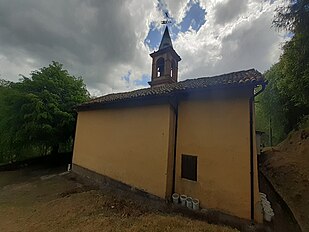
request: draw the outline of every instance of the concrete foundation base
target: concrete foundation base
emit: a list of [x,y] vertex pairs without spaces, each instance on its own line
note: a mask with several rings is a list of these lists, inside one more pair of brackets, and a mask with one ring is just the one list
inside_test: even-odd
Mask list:
[[126,191],[131,191],[143,196],[146,197],[153,199],[161,200],[163,201],[164,199],[146,192],[142,190],[136,188],[111,178],[95,172],[88,169],[80,166],[76,164],[72,164],[72,171],[82,177],[88,179],[86,180],[100,187],[107,186],[113,187]]

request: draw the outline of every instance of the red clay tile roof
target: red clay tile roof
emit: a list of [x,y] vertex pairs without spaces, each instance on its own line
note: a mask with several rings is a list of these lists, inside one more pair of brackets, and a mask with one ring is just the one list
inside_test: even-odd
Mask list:
[[190,79],[171,84],[149,88],[140,89],[128,92],[118,93],[105,95],[91,100],[88,102],[78,106],[77,108],[90,106],[95,105],[99,105],[107,103],[118,102],[125,100],[140,98],[144,98],[148,96],[165,96],[171,94],[171,93],[187,91],[195,89],[205,89],[213,87],[222,87],[243,86],[247,86],[249,85],[254,86],[265,83],[265,79],[261,73],[253,69],[248,70],[240,71],[221,75],[209,77],[205,77],[194,79]]

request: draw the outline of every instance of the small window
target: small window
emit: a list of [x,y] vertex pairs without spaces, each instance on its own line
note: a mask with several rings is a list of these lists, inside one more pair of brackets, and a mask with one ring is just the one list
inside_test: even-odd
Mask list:
[[164,74],[164,67],[165,63],[164,58],[162,58],[162,57],[158,59],[156,64],[157,68],[157,77],[163,76]]
[[171,65],[170,76],[173,77],[174,77],[174,73],[175,71],[176,65],[174,60],[172,60]]
[[181,178],[189,179],[190,180],[197,181],[197,156],[187,155],[182,154],[181,167]]

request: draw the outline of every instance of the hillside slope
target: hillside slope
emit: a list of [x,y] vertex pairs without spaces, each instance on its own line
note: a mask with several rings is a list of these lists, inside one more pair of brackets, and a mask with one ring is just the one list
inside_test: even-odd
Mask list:
[[263,149],[261,170],[265,176],[269,179],[275,188],[289,206],[299,224],[303,231],[309,231],[309,128],[307,129],[290,133],[288,137],[280,144],[276,147]]

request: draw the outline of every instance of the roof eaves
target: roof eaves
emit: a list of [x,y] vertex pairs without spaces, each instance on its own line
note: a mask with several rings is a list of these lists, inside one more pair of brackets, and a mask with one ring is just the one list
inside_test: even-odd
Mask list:
[[159,86],[150,88],[140,89],[128,92],[107,95],[103,96],[93,99],[86,103],[77,106],[77,110],[83,108],[88,108],[92,105],[100,105],[113,104],[121,102],[126,102],[139,100],[144,99],[153,98],[157,98],[163,96],[168,96],[176,94],[186,93],[198,90],[204,91],[210,89],[228,88],[239,87],[255,87],[259,85],[266,84],[265,80],[262,74],[257,71],[253,69],[219,75],[211,77],[203,77],[194,79],[190,79],[186,80],[176,83],[169,84],[164,86]]

